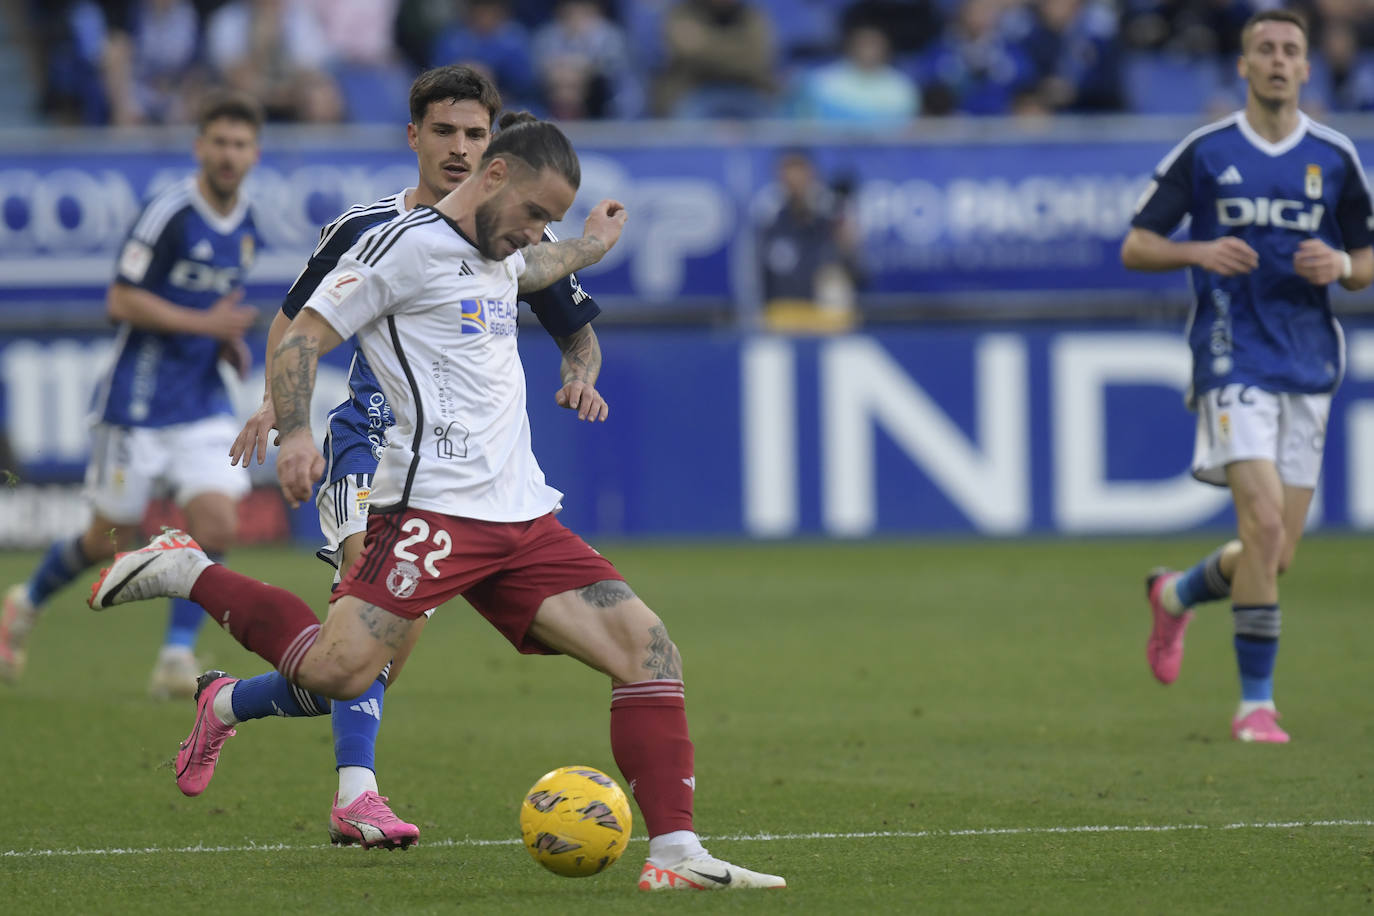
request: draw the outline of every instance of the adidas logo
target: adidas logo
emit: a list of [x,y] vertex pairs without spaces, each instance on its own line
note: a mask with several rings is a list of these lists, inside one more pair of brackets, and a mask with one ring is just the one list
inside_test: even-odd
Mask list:
[[474,272],[467,263],[466,261],[462,261],[459,273],[460,276],[473,276]]
[[208,261],[212,259],[214,255],[214,250],[212,245],[208,239],[202,239],[190,249],[189,255],[191,259],[202,261]]
[[1234,165],[1229,165],[1216,180],[1219,185],[1231,185],[1243,183],[1243,179],[1240,172]]
[[361,703],[352,705],[348,709],[367,714],[380,721],[381,717],[379,704],[375,698],[369,698]]

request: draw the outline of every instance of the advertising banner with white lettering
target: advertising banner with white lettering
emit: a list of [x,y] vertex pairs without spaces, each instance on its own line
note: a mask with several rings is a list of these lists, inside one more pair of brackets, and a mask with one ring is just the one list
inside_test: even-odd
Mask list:
[[[992,296],[1005,305],[1036,294],[1092,295],[1166,291],[1180,302],[1187,294],[1182,274],[1130,275],[1119,265],[1118,248],[1151,171],[1179,137],[1121,138],[1022,134],[1010,140],[824,143],[807,147],[825,181],[845,188],[868,297],[875,303],[918,303],[922,297]],[[757,222],[786,145],[752,138],[726,140],[709,133],[696,145],[668,142],[580,142],[583,178],[577,204],[557,232],[578,235],[587,209],[603,196],[621,199],[631,211],[631,229],[602,263],[584,272],[588,289],[632,315],[720,313],[758,299]],[[97,301],[123,234],[146,196],[192,169],[190,157],[176,146],[91,149],[88,144],[54,144],[40,151],[0,150],[0,300],[32,302],[35,292]],[[370,202],[415,182],[414,161],[397,134],[397,144],[312,142],[300,139],[275,148],[269,135],[262,162],[249,180],[265,245],[248,280],[258,295],[273,299],[295,278],[324,224],[349,205]],[[1366,162],[1374,160],[1374,140],[1357,141]]]
[[[812,338],[686,331],[606,329],[600,334],[606,363],[598,386],[611,406],[605,424],[585,424],[554,404],[560,353],[536,325],[521,334],[535,452],[551,484],[566,492],[564,520],[589,536],[696,535],[764,537],[959,534],[995,535],[1175,532],[1228,524],[1227,493],[1190,478],[1194,420],[1182,403],[1190,359],[1178,330],[1067,324],[1047,327],[965,325]],[[54,527],[80,527],[74,491],[87,455],[86,404],[110,338],[79,334],[0,337],[0,450],[15,478],[0,493],[0,544],[26,543]],[[1349,367],[1333,406],[1313,525],[1374,529],[1374,322],[1348,322]],[[318,374],[315,423],[345,392],[345,365],[336,351]],[[263,391],[261,369],[240,387],[238,409],[247,416]],[[271,466],[256,472],[259,484],[274,485]]]

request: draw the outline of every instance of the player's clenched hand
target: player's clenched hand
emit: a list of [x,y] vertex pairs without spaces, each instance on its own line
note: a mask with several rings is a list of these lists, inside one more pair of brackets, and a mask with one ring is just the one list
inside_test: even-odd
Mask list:
[[204,335],[226,341],[239,340],[254,325],[258,318],[258,310],[251,306],[242,305],[243,289],[236,289],[217,300],[203,315]]
[[1225,276],[1234,276],[1249,273],[1258,266],[1258,255],[1244,240],[1233,236],[1225,236],[1204,244],[1199,266],[1208,271]]
[[1320,239],[1310,238],[1300,242],[1294,256],[1294,267],[1297,274],[1315,285],[1323,286],[1341,279],[1345,262],[1340,252],[1332,248]]
[[555,401],[559,406],[577,411],[579,420],[603,421],[608,417],[609,407],[606,401],[593,386],[582,381],[576,380],[566,383],[555,395]]
[[615,245],[619,238],[627,219],[627,212],[620,202],[610,199],[602,199],[589,213],[584,226],[583,238],[594,238],[602,242],[607,252]]
[[[256,448],[258,465],[264,464],[269,434],[275,428],[276,420],[274,404],[270,398],[264,400],[257,410],[252,414],[232,444],[229,454],[232,466],[241,463],[243,467],[247,467]],[[279,438],[272,444],[280,445]]]
[[284,497],[293,509],[310,499],[314,483],[324,471],[325,459],[315,444],[308,429],[302,427],[281,438],[276,465],[278,478]]

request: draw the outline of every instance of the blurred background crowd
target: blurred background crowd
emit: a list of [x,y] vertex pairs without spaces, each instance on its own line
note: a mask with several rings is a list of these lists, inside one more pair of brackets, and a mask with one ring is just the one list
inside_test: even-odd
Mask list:
[[[0,103],[4,123],[147,124],[184,123],[205,86],[228,83],[256,94],[276,122],[397,122],[411,77],[424,67],[452,63],[478,64],[495,78],[509,105],[564,120],[665,118],[808,119],[899,131],[926,117],[1084,112],[1203,114],[1235,108],[1234,63],[1240,26],[1254,10],[1278,4],[1265,0],[648,0],[0,0],[0,76],[11,89]],[[1318,111],[1374,111],[1374,0],[1304,0],[1283,5],[1302,9],[1312,20],[1313,79],[1305,98]]]

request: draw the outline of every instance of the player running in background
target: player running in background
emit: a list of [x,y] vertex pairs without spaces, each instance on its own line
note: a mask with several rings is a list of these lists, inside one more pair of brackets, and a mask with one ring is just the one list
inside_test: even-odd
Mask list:
[[[1327,286],[1336,281],[1349,290],[1363,289],[1374,279],[1374,227],[1369,186],[1353,145],[1345,136],[1308,118],[1298,108],[1299,91],[1309,77],[1306,22],[1292,11],[1274,10],[1254,14],[1243,29],[1239,74],[1248,86],[1245,109],[1193,133],[1162,159],[1122,247],[1122,262],[1132,270],[1161,271],[1190,267],[1195,303],[1187,337],[1194,355],[1190,399],[1198,414],[1193,472],[1201,481],[1230,487],[1240,535],[1183,573],[1157,568],[1146,582],[1153,623],[1146,654],[1155,677],[1167,685],[1178,677],[1186,628],[1196,605],[1231,597],[1242,699],[1231,726],[1236,740],[1287,743],[1273,700],[1273,675],[1281,625],[1277,578],[1292,562],[1318,479],[1330,402],[1343,370],[1343,337],[1331,310]],[[1186,215],[1192,218],[1189,242],[1166,238]]]
[[[215,565],[181,532],[170,532],[143,549],[120,556],[92,590],[91,607],[102,608],[164,594],[194,594],[234,637],[303,688],[341,699],[358,695],[404,644],[424,611],[460,594],[523,653],[565,653],[611,677],[610,746],[647,822],[651,848],[638,885],[643,889],[782,887],[785,881],[713,858],[702,846],[693,826],[694,754],[687,727],[681,657],[658,616],[631,591],[613,565],[555,519],[562,493],[548,486],[531,450],[524,372],[516,345],[518,296],[599,260],[618,238],[626,215],[618,203],[604,200],[591,210],[581,239],[536,245],[547,226],[571,207],[581,177],[577,157],[564,135],[548,122],[517,124],[496,136],[473,176],[432,208],[422,208],[366,233],[323,281],[293,322],[274,356],[272,393],[281,439],[276,471],[289,501],[307,499],[325,464],[309,429],[309,405],[320,355],[355,334],[396,414],[377,473],[363,552],[337,590],[323,628],[309,606],[292,594]],[[601,396],[588,386],[595,413],[606,414]]]
[[[243,336],[258,318],[256,309],[242,304],[242,277],[252,264],[258,237],[241,184],[259,158],[260,109],[252,98],[221,92],[206,99],[194,145],[198,173],[163,190],[146,203],[122,248],[107,299],[108,316],[120,324],[111,364],[93,395],[93,448],[85,482],[93,518],[84,533],[51,545],[28,581],[8,589],[0,616],[0,680],[14,682],[24,670],[27,639],[48,599],[87,568],[111,557],[134,538],[154,493],[169,488],[184,511],[188,527],[211,555],[222,556],[236,537],[238,499],[249,489],[249,476],[222,461],[236,428],[219,364],[224,358],[242,372],[249,362]],[[167,633],[149,685],[154,697],[192,696],[200,669],[192,653],[204,616],[201,609],[183,597],[173,599]]]
[[[260,717],[332,715],[338,787],[331,809],[330,832],[333,843],[405,848],[418,840],[418,827],[397,817],[377,788],[375,747],[384,711],[385,689],[396,680],[423,626],[422,617],[379,677],[359,696],[336,703],[297,688],[275,671],[243,680],[226,678],[198,708],[197,723],[177,755],[177,785],[188,796],[202,793],[211,779],[228,726]],[[418,185],[366,206],[354,206],[325,228],[308,265],[292,287],[272,325],[268,340],[268,386],[262,405],[244,427],[231,452],[232,462],[263,461],[276,418],[270,395],[271,356],[290,323],[324,278],[365,231],[420,206],[433,206],[467,176],[490,144],[492,123],[502,104],[497,90],[484,76],[465,66],[445,66],[422,73],[411,86],[408,143],[418,156]],[[324,443],[327,465],[316,497],[326,544],[319,556],[337,567],[337,583],[361,553],[367,519],[367,499],[392,420],[391,409],[363,354],[355,349],[350,372],[350,397],[330,412]],[[578,409],[583,419],[602,419],[582,390],[594,385],[602,357],[590,322],[601,310],[569,276],[547,288],[522,296],[564,352],[565,387],[559,401]],[[211,729],[219,740],[210,744],[194,740],[202,734],[201,717],[214,703],[225,708],[224,727]],[[570,377],[574,365],[585,365],[585,378]],[[217,681],[222,672],[209,672],[203,683]]]

